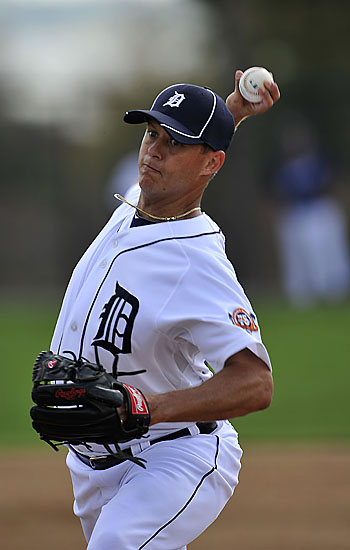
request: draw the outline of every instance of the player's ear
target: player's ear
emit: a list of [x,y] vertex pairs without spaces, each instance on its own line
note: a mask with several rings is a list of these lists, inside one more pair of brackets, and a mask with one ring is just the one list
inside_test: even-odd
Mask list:
[[203,170],[202,169],[201,175],[207,176],[211,176],[215,173],[219,171],[223,164],[225,160],[225,155],[224,151],[218,150],[220,151],[214,151],[212,150],[206,153],[206,157]]

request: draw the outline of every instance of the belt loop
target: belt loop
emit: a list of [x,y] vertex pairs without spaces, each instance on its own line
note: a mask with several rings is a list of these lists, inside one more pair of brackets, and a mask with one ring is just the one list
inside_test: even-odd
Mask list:
[[198,426],[196,425],[198,424],[194,424],[190,426],[189,425],[188,429],[191,435],[196,435],[200,434],[200,431]]
[[130,447],[131,451],[133,455],[136,455],[141,452],[147,448],[151,445],[149,440],[146,439],[136,443]]

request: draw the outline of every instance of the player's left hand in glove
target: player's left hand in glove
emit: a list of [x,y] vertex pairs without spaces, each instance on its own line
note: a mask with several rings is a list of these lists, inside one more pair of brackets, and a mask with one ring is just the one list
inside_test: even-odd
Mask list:
[[[123,454],[118,444],[141,436],[148,431],[150,416],[147,400],[139,389],[119,382],[101,366],[82,359],[77,360],[54,354],[50,351],[43,351],[37,357],[33,370],[33,381],[32,398],[36,405],[32,407],[30,412],[33,427],[39,434],[42,439],[58,450],[54,442],[70,444],[81,444],[98,443],[104,445],[108,452],[121,458],[127,458],[143,465],[140,460]],[[117,409],[123,405],[123,422]],[[112,451],[110,444],[115,445],[116,451]]]

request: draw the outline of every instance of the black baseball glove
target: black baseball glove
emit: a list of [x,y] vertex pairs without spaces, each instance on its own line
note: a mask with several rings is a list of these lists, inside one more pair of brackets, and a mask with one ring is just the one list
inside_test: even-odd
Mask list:
[[[36,405],[32,407],[30,412],[33,428],[39,433],[41,438],[57,450],[56,442],[70,444],[81,444],[98,443],[104,445],[108,452],[122,458],[130,459],[129,455],[124,455],[117,444],[141,437],[148,430],[150,417],[147,400],[139,389],[119,382],[100,365],[94,364],[82,359],[77,360],[54,354],[50,351],[43,351],[37,357],[33,370],[33,381],[32,398]],[[123,404],[126,420],[121,420],[118,410]],[[116,451],[111,451],[110,444],[115,445]],[[139,459],[133,460],[139,463]]]

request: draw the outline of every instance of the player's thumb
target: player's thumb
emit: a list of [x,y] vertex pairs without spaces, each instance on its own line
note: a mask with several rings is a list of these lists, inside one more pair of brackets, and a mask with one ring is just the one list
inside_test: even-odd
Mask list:
[[236,70],[235,75],[235,89],[238,89],[239,81],[242,75],[243,75],[243,71],[239,70]]

